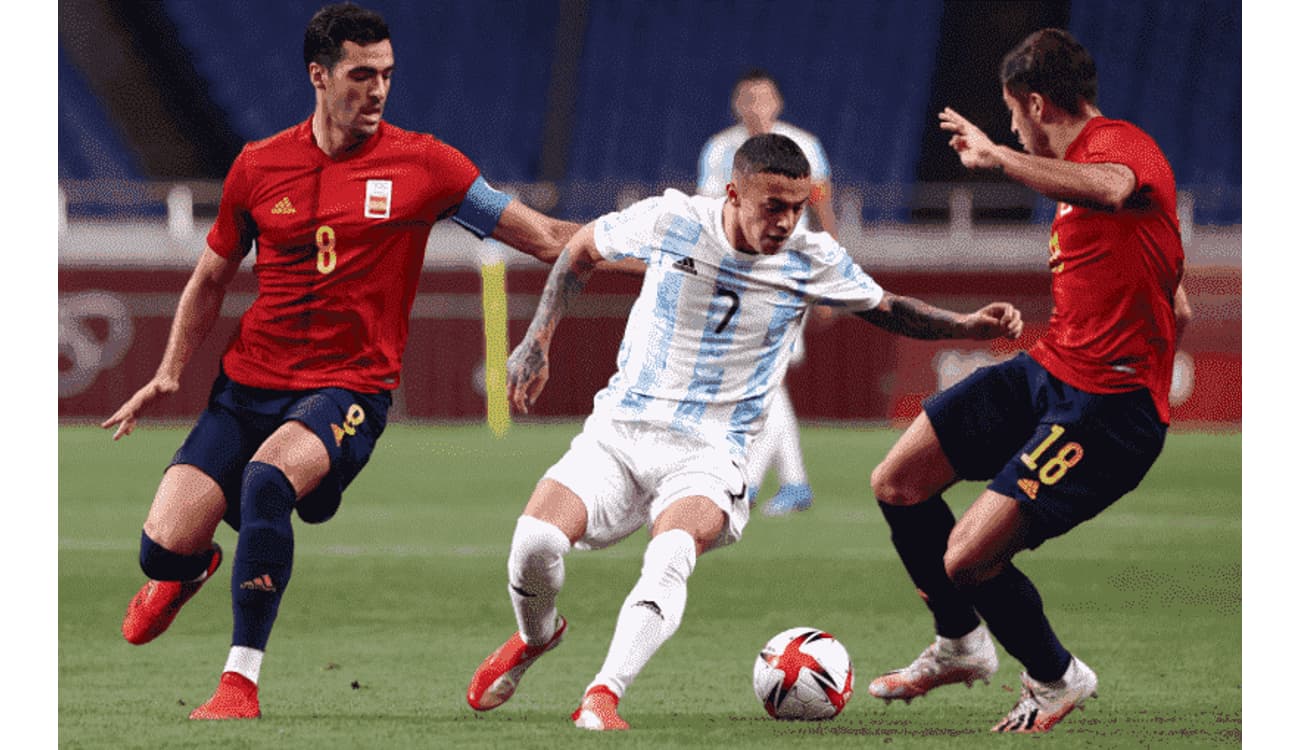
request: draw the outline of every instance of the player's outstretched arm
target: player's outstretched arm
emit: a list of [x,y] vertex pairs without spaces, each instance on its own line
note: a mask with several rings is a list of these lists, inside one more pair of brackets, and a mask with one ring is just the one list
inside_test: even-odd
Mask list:
[[163,357],[154,376],[100,426],[106,429],[117,427],[112,439],[116,440],[131,433],[144,409],[157,398],[170,394],[178,390],[181,375],[185,366],[218,317],[228,284],[238,270],[241,258],[227,259],[206,248],[182,293],[174,318]]
[[593,225],[588,224],[573,235],[568,245],[561,253],[549,275],[529,328],[524,338],[507,359],[508,399],[520,413],[527,413],[540,394],[549,376],[548,351],[555,330],[573,299],[581,293],[601,257],[595,246]]
[[494,239],[547,263],[554,263],[569,240],[581,226],[577,223],[554,219],[527,206],[513,197],[505,207],[491,235]]
[[1030,154],[994,143],[984,132],[951,108],[946,108],[938,115],[941,129],[951,133],[949,144],[959,156],[963,165],[970,169],[995,169],[1047,197],[1057,201],[1109,211],[1120,211],[1134,198],[1137,185],[1133,171],[1125,165],[1112,163],[1079,163]]
[[859,317],[889,332],[913,338],[930,340],[959,338],[981,340],[1003,337],[1014,340],[1019,337],[1024,327],[1020,311],[1009,303],[994,302],[972,313],[962,314],[936,307],[914,298],[896,295],[886,292],[880,304],[874,309],[856,313]]

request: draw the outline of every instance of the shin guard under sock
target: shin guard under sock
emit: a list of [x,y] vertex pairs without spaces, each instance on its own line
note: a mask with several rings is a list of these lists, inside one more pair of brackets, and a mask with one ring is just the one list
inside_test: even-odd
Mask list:
[[232,595],[234,616],[232,645],[264,650],[277,613],[279,604],[291,574],[293,557],[293,535],[291,515],[296,498],[294,489],[281,470],[270,464],[255,461],[249,463],[244,471],[241,495],[242,526],[234,559]]
[[878,500],[882,512],[890,528],[892,541],[906,570],[934,617],[936,634],[954,639],[965,635],[979,625],[979,618],[967,597],[956,588],[946,573],[944,561],[948,538],[955,525],[953,514],[941,496],[936,496],[913,506],[892,505]]

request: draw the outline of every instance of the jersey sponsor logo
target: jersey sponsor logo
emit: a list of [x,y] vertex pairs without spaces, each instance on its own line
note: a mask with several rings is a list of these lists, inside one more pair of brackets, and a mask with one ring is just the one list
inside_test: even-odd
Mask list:
[[392,200],[393,184],[391,180],[366,180],[366,195],[364,215],[367,218],[378,218],[385,219],[390,217]]
[[1027,478],[1020,478],[1017,483],[1018,487],[1032,500],[1036,500],[1040,485],[1039,481]]
[[692,257],[687,256],[673,263],[672,268],[693,275],[698,275],[694,262]]
[[278,202],[277,202],[270,212],[274,215],[291,215],[296,213],[296,209],[291,202],[289,197],[285,196]]

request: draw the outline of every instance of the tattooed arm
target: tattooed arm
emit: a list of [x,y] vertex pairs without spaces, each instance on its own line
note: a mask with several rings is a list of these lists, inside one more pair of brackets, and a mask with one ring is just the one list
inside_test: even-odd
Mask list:
[[593,225],[588,224],[576,232],[555,262],[551,270],[529,328],[524,338],[511,354],[507,362],[508,395],[510,403],[521,413],[527,413],[538,397],[549,376],[548,352],[551,340],[559,321],[567,311],[572,300],[581,293],[596,266],[602,259],[595,246]]
[[965,338],[979,340],[1002,337],[1017,339],[1023,328],[1020,311],[1008,303],[998,302],[992,303],[973,313],[963,314],[932,306],[918,299],[896,295],[886,292],[880,304],[874,309],[856,313],[859,317],[889,332],[913,338],[931,340],[938,339]]

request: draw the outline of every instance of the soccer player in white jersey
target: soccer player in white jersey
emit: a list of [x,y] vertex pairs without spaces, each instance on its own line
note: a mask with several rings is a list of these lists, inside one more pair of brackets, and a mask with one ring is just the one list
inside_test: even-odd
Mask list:
[[[713,135],[705,144],[700,154],[697,181],[697,195],[724,196],[731,179],[732,164],[736,151],[751,136],[771,132],[785,135],[795,141],[809,161],[812,186],[811,213],[815,215],[823,231],[835,236],[837,226],[830,199],[831,191],[829,159],[816,135],[778,119],[783,109],[783,99],[775,79],[764,70],[754,69],[742,76],[732,89],[731,108],[738,123]],[[792,402],[783,379],[774,390],[764,427],[755,437],[747,460],[747,478],[751,507],[770,467],[774,469],[780,484],[777,493],[762,507],[765,515],[783,515],[811,508],[813,497],[799,442],[799,428]],[[791,366],[798,366],[805,356],[804,335],[808,322],[824,325],[831,316],[827,307],[813,307],[804,319],[795,337]],[[798,226],[808,228],[808,211],[800,216]]]
[[781,135],[766,134],[749,139],[737,152],[733,179],[724,198],[690,197],[672,190],[596,220],[575,234],[551,273],[528,332],[508,361],[510,400],[522,412],[531,408],[548,376],[547,354],[557,323],[599,262],[636,258],[647,264],[642,289],[633,307],[618,356],[618,370],[595,400],[593,412],[565,455],[541,478],[517,523],[507,563],[508,589],[519,630],[477,668],[466,695],[474,710],[494,709],[512,696],[526,668],[559,643],[568,625],[555,606],[565,575],[564,556],[572,548],[599,550],[649,526],[651,539],[645,551],[641,575],[621,607],[607,657],[571,717],[578,727],[596,730],[628,729],[617,710],[619,701],[648,660],[679,626],[686,605],[687,582],[701,553],[738,541],[749,516],[744,468],[748,444],[762,424],[773,387],[783,379],[798,321],[812,303],[841,307],[889,331],[918,338],[1016,338],[1022,327],[1019,310],[1001,301],[965,315],[883,291],[829,235],[795,228],[812,192],[808,162],[795,142]]

